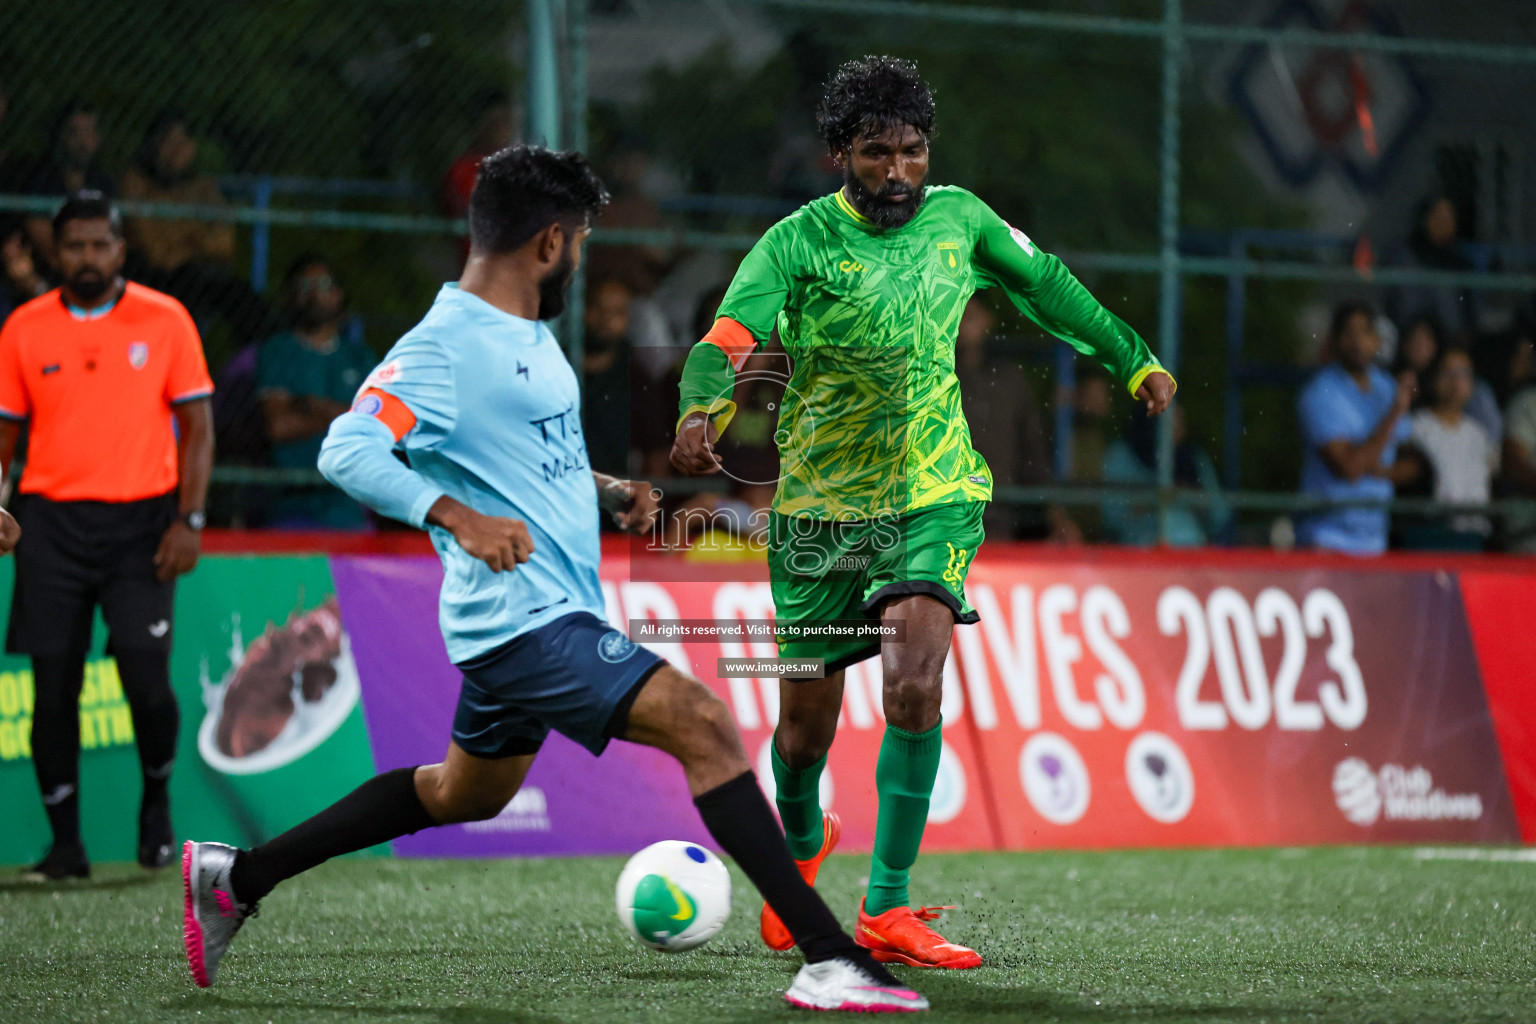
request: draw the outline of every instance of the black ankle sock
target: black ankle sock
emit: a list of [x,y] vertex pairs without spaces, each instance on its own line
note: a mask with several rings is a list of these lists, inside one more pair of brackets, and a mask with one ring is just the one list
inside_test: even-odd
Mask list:
[[436,825],[416,793],[414,779],[415,767],[397,769],[374,777],[330,807],[266,843],[238,854],[230,880],[239,901],[250,904],[266,896],[278,883],[314,867],[335,856],[363,849]]
[[823,901],[802,878],[790,854],[783,833],[759,787],[754,774],[750,771],[696,797],[694,802],[707,829],[725,852],[732,856],[793,935],[807,961],[813,963],[848,954],[857,948]]
[[44,793],[44,808],[50,824],[54,845],[61,848],[76,848],[82,846],[79,818],[79,802],[78,785],[70,784],[66,795],[60,795],[64,787],[59,787],[51,793]]

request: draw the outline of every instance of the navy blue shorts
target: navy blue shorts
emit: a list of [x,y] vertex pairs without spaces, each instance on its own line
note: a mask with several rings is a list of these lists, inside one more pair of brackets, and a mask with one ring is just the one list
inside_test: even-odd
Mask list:
[[551,728],[599,755],[611,739],[625,729],[629,707],[641,686],[665,661],[594,615],[585,611],[572,613],[519,636],[499,648],[457,666],[465,673],[453,724],[453,740],[462,750],[482,758],[499,758],[536,753]]

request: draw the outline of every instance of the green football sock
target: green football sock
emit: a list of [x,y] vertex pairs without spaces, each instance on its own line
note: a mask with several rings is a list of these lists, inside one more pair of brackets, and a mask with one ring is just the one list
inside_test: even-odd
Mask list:
[[826,763],[826,755],[813,764],[801,770],[791,769],[784,761],[775,742],[771,746],[771,763],[776,786],[776,802],[785,831],[787,844],[792,855],[796,860],[809,860],[819,852],[824,840],[824,827],[818,792],[820,778]]
[[876,785],[878,796],[878,813],[871,868],[865,907],[867,913],[876,916],[894,908],[908,905],[909,869],[916,859],[926,823],[930,799],[937,773],[942,745],[941,724],[918,735],[888,724],[876,765]]

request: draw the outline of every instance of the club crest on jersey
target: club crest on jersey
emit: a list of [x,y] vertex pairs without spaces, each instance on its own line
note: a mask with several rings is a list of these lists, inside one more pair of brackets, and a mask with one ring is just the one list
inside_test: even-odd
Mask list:
[[130,366],[136,370],[141,369],[148,363],[149,349],[146,342],[138,341],[130,344],[128,350],[128,359]]
[[942,261],[947,263],[947,267],[952,270],[958,269],[958,260],[959,244],[955,242],[940,242],[935,245]]

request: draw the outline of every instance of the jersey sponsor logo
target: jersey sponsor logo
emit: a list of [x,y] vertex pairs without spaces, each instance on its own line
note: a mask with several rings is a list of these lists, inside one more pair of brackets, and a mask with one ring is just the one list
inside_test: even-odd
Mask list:
[[376,394],[365,394],[354,404],[353,411],[369,416],[377,417],[383,411],[383,400]]
[[402,377],[402,370],[400,360],[396,359],[377,367],[365,380],[365,386],[375,386],[389,384],[399,381]]
[[611,664],[616,664],[628,658],[635,651],[635,644],[625,635],[617,631],[610,631],[600,638],[597,645],[598,653],[602,660]]
[[1023,231],[1010,225],[1008,225],[1011,236],[1018,245],[1025,250],[1028,255],[1034,256],[1036,251],[1031,240]]
[[977,474],[969,474],[966,479],[973,484],[983,485],[988,482],[985,476]]
[[956,269],[958,265],[957,257],[960,245],[956,242],[940,242],[935,245],[941,256],[947,256],[947,264],[950,269]]
[[128,350],[128,359],[130,366],[136,370],[141,369],[148,363],[149,349],[147,343],[140,341],[130,343]]
[[844,260],[839,262],[838,267],[841,272],[846,273],[863,273],[867,268],[860,262],[853,260]]
[[61,364],[57,363],[45,365],[41,370],[42,376],[48,376],[57,373],[61,370]]

